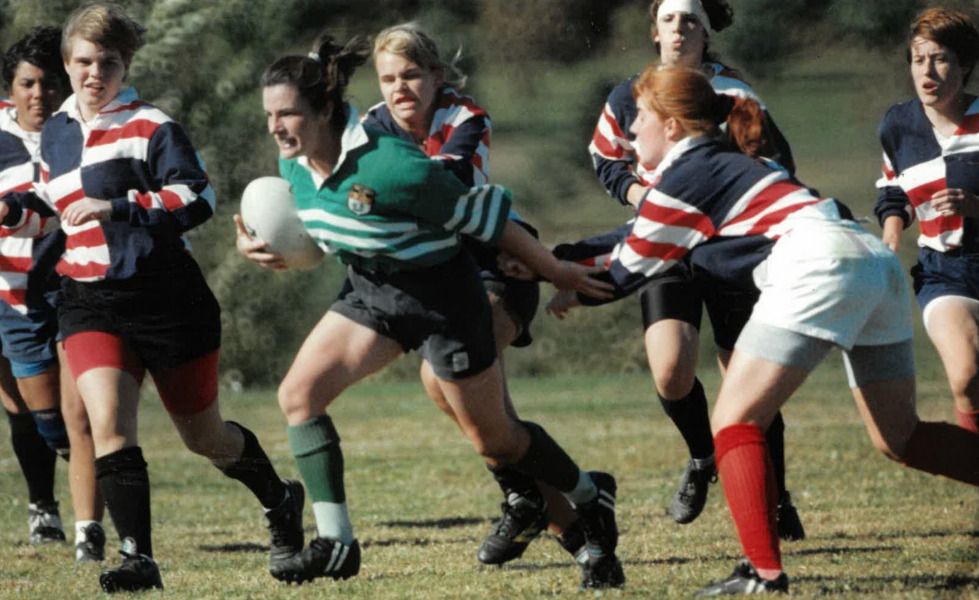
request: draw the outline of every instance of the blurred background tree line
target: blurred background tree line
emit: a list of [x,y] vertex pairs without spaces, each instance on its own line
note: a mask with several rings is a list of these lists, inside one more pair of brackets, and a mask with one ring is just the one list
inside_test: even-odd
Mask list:
[[[282,376],[304,336],[330,305],[343,278],[342,269],[330,259],[314,271],[274,273],[257,268],[235,253],[232,220],[242,188],[255,177],[276,173],[276,149],[267,136],[257,81],[263,68],[281,54],[307,52],[312,39],[325,27],[343,41],[354,34],[371,35],[392,24],[414,19],[434,36],[446,58],[462,48],[462,68],[469,76],[468,91],[493,118],[492,179],[513,189],[520,214],[539,227],[546,244],[597,233],[628,219],[628,211],[607,197],[593,175],[586,146],[610,88],[655,59],[646,0],[125,0],[118,3],[148,28],[147,45],[136,55],[128,80],[147,98],[185,126],[208,168],[219,199],[216,217],[190,234],[196,254],[223,307],[222,369],[227,380],[252,385],[274,384]],[[903,47],[910,18],[929,4],[975,11],[974,1],[868,0],[731,0],[736,23],[712,42],[723,62],[737,68],[760,93],[792,145],[803,181],[845,201],[859,214],[869,214],[881,158],[873,129],[886,107],[911,95]],[[628,300],[598,309],[578,311],[562,324],[541,315],[534,325],[535,345],[507,354],[508,371],[517,376],[559,373],[614,373],[645,369],[637,302]],[[35,25],[58,25],[80,3],[76,0],[0,0],[0,43],[4,49]],[[351,85],[350,99],[361,111],[381,100],[373,70],[365,64]],[[418,362],[402,359],[379,376],[389,378],[414,377]]]

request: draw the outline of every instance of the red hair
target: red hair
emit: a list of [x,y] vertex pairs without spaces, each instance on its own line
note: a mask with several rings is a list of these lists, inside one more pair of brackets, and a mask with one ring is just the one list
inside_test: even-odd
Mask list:
[[772,155],[771,145],[766,135],[765,112],[757,101],[749,98],[738,98],[716,93],[707,78],[699,71],[687,68],[661,68],[654,64],[646,67],[632,87],[636,102],[655,113],[662,119],[675,118],[689,135],[720,135],[720,124],[727,123],[727,138],[730,144],[749,156]]

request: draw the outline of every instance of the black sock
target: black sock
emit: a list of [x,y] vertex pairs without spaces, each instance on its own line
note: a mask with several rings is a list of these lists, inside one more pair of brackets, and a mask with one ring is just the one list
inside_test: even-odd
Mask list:
[[505,498],[508,498],[511,493],[515,493],[520,496],[533,498],[539,495],[536,480],[520,471],[512,465],[502,465],[492,466],[487,464],[487,466],[502,491]]
[[570,492],[579,484],[580,471],[577,465],[557,443],[541,426],[533,422],[521,421],[530,433],[530,444],[525,456],[511,466],[533,479],[542,481],[556,488],[562,492]]
[[140,447],[136,446],[123,449],[95,459],[96,478],[107,508],[120,539],[131,538],[136,542],[138,552],[152,557],[150,501],[150,486],[147,468]]
[[786,494],[785,470],[784,441],[784,421],[779,411],[765,433],[773,466],[778,494],[780,501]]
[[683,398],[676,400],[669,400],[658,395],[661,404],[665,412],[671,419],[683,437],[688,447],[690,456],[695,459],[705,459],[713,455],[714,449],[706,396],[701,382],[695,378],[692,390]]
[[54,502],[54,481],[56,454],[47,445],[37,429],[33,416],[29,413],[7,413],[10,429],[12,446],[27,484],[30,504],[39,502],[49,504]]
[[236,462],[226,467],[218,467],[225,475],[242,483],[258,498],[264,508],[271,509],[279,505],[285,497],[286,487],[278,475],[256,437],[250,430],[233,421],[227,421],[227,423],[238,427],[244,436],[244,447],[241,455]]

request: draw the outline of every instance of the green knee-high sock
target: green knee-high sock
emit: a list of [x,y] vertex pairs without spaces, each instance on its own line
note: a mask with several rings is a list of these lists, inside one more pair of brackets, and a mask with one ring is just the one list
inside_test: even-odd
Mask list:
[[321,416],[287,428],[292,453],[296,460],[312,502],[319,536],[340,540],[348,544],[354,539],[352,526],[347,509],[343,478],[344,462],[340,442],[340,437],[328,415]]

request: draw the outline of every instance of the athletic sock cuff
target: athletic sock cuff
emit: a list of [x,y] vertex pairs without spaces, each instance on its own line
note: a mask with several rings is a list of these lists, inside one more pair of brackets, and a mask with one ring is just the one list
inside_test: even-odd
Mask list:
[[657,391],[657,396],[660,402],[665,406],[671,403],[687,401],[693,399],[702,399],[706,404],[706,394],[699,378],[695,377],[691,390],[685,395],[680,398],[674,399],[667,399]]
[[141,470],[145,472],[147,465],[143,457],[141,449],[138,445],[132,447],[128,447],[95,459],[95,465],[96,479],[100,479],[113,473],[137,471]]
[[765,445],[766,443],[764,432],[761,428],[753,424],[743,423],[729,426],[724,428],[717,433],[714,439],[715,453],[715,459],[718,464],[722,462],[725,455],[731,450],[742,445],[753,444]]
[[293,426],[288,426],[287,432],[291,450],[294,457],[301,457],[310,455],[320,451],[329,446],[340,442],[340,437],[330,417],[325,414]]

